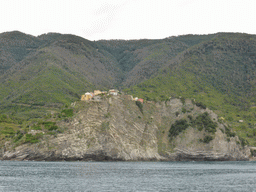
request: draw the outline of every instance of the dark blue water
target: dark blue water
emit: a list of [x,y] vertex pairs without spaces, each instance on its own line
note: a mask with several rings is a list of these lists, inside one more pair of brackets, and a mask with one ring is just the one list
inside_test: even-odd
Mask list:
[[221,191],[225,192],[234,191],[256,191],[256,162],[26,162],[0,161],[0,191],[63,191],[145,191]]

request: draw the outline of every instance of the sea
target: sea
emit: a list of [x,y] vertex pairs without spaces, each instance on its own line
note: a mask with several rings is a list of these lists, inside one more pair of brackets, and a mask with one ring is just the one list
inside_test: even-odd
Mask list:
[[215,162],[47,162],[25,161],[0,161],[0,191],[7,192],[12,191],[47,192],[58,191],[62,192],[85,191],[99,192],[103,191],[110,192],[123,191],[146,192],[195,191],[203,191],[222,192],[237,191],[252,192],[256,191],[256,162],[249,161]]

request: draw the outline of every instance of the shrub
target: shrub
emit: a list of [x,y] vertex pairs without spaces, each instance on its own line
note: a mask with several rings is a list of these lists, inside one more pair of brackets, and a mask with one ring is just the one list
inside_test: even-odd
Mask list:
[[185,99],[186,98],[182,97],[180,99],[183,105],[185,104]]
[[23,134],[19,131],[18,130],[14,138],[14,142],[16,142],[20,140],[23,136]]
[[230,128],[225,126],[225,132],[228,138],[229,137],[235,137],[236,134],[232,132],[231,132]]
[[241,137],[239,137],[239,139],[241,142],[242,147],[243,147],[249,144],[249,142],[245,139]]
[[192,121],[193,121],[193,119],[192,115],[188,115],[189,120]]
[[140,101],[136,101],[136,104],[143,115],[143,105]]
[[182,113],[186,113],[187,111],[183,106],[182,111]]
[[112,117],[111,116],[110,112],[107,113],[103,116],[106,118]]
[[197,102],[195,103],[196,105],[197,106],[203,109],[206,109],[206,105],[201,102]]
[[253,157],[255,157],[256,155],[256,150],[250,149],[251,155]]
[[42,130],[41,126],[39,125],[35,125],[31,128],[34,130]]
[[12,129],[14,128],[9,127],[5,127],[4,129],[0,131],[0,133],[5,135],[5,137],[12,137],[17,133]]
[[0,122],[6,122],[8,118],[6,114],[2,114],[1,116],[0,114]]
[[200,139],[200,141],[204,143],[209,143],[212,139],[213,141],[213,137],[211,136],[207,136],[209,135],[205,136],[203,140]]
[[205,113],[198,115],[194,121],[192,122],[193,126],[197,127],[199,131],[202,131],[204,129],[208,132],[214,133],[216,132],[217,124],[217,123],[212,121],[208,113],[206,111]]
[[65,117],[71,117],[75,114],[73,114],[73,109],[65,109],[61,111],[61,114]]
[[175,112],[176,117],[180,116],[179,115],[179,112],[177,112],[179,111]]
[[182,119],[180,120],[176,120],[174,124],[171,125],[171,127],[169,131],[169,135],[170,139],[171,139],[177,136],[178,134],[179,136],[179,133],[187,129],[189,125],[190,124],[188,124],[186,119]]
[[44,125],[45,129],[49,130],[50,131],[57,130],[58,129],[58,125],[57,127],[56,122],[52,122],[48,121],[50,122],[43,122],[42,124]]
[[42,138],[43,134],[42,133],[38,133],[34,135],[30,134],[26,134],[25,137],[25,143],[38,143],[40,138]]

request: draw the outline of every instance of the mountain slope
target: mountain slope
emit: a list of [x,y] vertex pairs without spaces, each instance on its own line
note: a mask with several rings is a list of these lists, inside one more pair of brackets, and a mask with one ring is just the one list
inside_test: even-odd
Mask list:
[[[162,68],[157,76],[133,87],[127,90],[127,92],[149,100],[167,100],[170,96],[175,97],[195,98],[197,102],[202,102],[211,109],[216,111],[219,116],[223,116],[227,121],[233,125],[235,130],[243,137],[248,137],[251,143],[256,144],[254,131],[256,122],[253,118],[256,116],[255,105],[255,94],[256,48],[256,38],[254,35],[240,34],[218,34],[216,37],[209,41],[202,42],[191,47],[180,54],[173,60],[166,64],[166,67]],[[245,121],[242,123],[238,123],[239,120]]]
[[[80,95],[87,91],[91,91],[95,89],[102,89],[117,88],[121,89],[130,88],[125,91],[148,100],[163,101],[173,97],[180,97],[191,98],[215,111],[219,116],[224,118],[227,122],[231,123],[240,136],[247,138],[251,143],[255,143],[255,121],[256,113],[255,103],[256,39],[255,35],[232,33],[220,33],[208,35],[186,35],[156,40],[134,40],[130,41],[116,40],[92,42],[77,36],[54,33],[45,34],[35,37],[15,31],[0,34],[0,108],[2,112],[9,114],[22,112],[28,116],[27,111],[41,111],[36,117],[43,117],[47,110],[54,110],[56,106],[60,107],[80,99]],[[245,122],[238,123],[239,119]]]
[[119,78],[119,69],[106,57],[95,49],[88,41],[81,38],[67,35],[57,36],[57,39],[53,40],[49,40],[44,37],[44,43],[32,54],[27,55],[22,61],[16,63],[0,77],[1,86],[1,91],[0,95],[1,103],[11,102],[15,103],[32,104],[36,104],[47,105],[57,103],[66,103],[80,98],[80,95],[86,91],[91,91],[96,87],[101,88],[112,87]]

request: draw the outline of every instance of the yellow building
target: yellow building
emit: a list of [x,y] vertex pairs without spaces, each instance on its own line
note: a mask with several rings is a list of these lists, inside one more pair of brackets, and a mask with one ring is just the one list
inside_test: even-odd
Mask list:
[[103,93],[99,90],[94,90],[94,96],[101,94]]
[[81,100],[82,101],[86,101],[91,100],[93,96],[92,95],[92,94],[88,92],[86,93],[84,94],[86,95],[82,95]]

